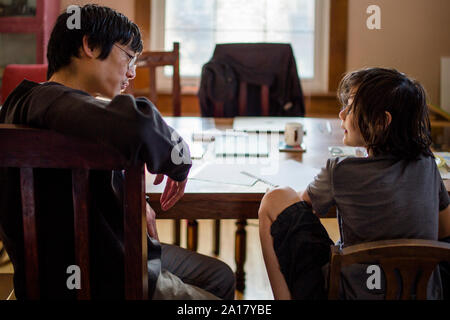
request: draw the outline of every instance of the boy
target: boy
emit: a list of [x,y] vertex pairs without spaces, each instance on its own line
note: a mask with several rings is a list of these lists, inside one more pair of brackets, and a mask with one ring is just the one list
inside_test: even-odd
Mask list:
[[[332,158],[304,191],[297,192],[289,188],[274,189],[266,194],[262,200],[259,212],[262,249],[273,292],[276,299],[326,299],[325,280],[330,254],[331,241],[316,215],[325,215],[333,205],[337,207],[340,236],[339,245],[345,247],[365,242],[403,238],[441,240],[450,237],[450,214],[449,199],[430,149],[431,139],[425,92],[420,83],[395,70],[379,68],[370,68],[349,73],[342,79],[338,93],[343,107],[339,115],[344,133],[343,143],[349,146],[366,148],[369,156],[365,158],[347,157]],[[366,285],[367,275],[365,266],[353,265],[343,271],[341,298],[349,299],[383,299],[385,290],[370,290]],[[439,273],[437,269],[430,279],[428,291],[430,299],[442,298]]]

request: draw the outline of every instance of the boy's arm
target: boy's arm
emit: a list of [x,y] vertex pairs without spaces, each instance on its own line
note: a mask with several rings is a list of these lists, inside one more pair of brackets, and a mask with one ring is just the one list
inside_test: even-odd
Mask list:
[[312,204],[311,199],[308,194],[306,190],[301,191],[297,192],[301,200],[306,202],[311,206]]
[[[306,203],[312,207],[312,202],[310,197],[307,191],[305,190],[297,192],[297,193],[299,196],[301,200],[301,201],[305,201]],[[314,209],[313,207],[312,212],[316,215],[318,215]]]
[[449,237],[450,237],[450,206],[447,206],[447,208],[439,212],[439,226],[438,239],[443,239]]

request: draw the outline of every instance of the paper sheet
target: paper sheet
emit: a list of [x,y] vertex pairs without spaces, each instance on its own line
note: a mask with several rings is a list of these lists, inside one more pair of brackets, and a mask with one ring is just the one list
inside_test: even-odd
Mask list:
[[190,179],[206,181],[217,183],[231,184],[249,186],[253,186],[257,180],[257,179],[241,174],[241,171],[247,170],[251,167],[247,164],[240,165],[238,164],[208,163],[196,170],[190,175]]
[[450,152],[434,152],[435,159],[442,179],[450,179]]
[[340,156],[338,157],[350,156],[363,157],[367,157],[367,151],[365,148],[361,147],[338,146],[337,146],[329,146],[328,149],[331,157],[335,157]]
[[315,176],[320,172],[320,169],[305,165],[294,160],[288,160],[280,163],[279,164],[278,168],[271,168],[272,170],[267,170],[270,169],[265,167],[259,168],[255,167],[249,168],[247,172],[254,176],[259,177],[263,182],[266,181],[274,185],[283,186],[288,186],[297,191],[303,190],[313,181]]

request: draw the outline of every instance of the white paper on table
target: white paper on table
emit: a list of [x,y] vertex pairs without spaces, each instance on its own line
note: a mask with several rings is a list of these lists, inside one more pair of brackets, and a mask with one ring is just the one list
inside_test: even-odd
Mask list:
[[202,159],[202,158],[206,151],[206,149],[203,145],[202,143],[194,143],[196,142],[189,144],[191,159]]
[[199,180],[217,183],[232,184],[237,185],[252,186],[256,183],[257,179],[241,174],[241,171],[248,170],[251,166],[247,164],[236,164],[216,163],[212,162],[205,164],[201,167],[192,172],[189,178],[195,180]]
[[367,151],[365,148],[361,147],[339,146],[329,146],[328,149],[331,157],[338,157],[336,156],[343,157],[348,156],[363,157],[367,157]]
[[434,152],[435,160],[439,170],[442,179],[446,179],[444,180],[450,179],[450,152]]
[[259,180],[266,183],[268,182],[273,185],[282,186],[288,186],[297,191],[303,190],[313,181],[315,176],[320,172],[320,169],[315,168],[298,162],[294,160],[286,160],[288,161],[279,162],[278,168],[274,168],[270,171],[265,168],[259,168],[254,166],[248,169],[247,173],[259,178]]
[[445,168],[439,168],[439,171],[442,179],[445,180],[449,180],[450,178],[450,171],[449,171]]

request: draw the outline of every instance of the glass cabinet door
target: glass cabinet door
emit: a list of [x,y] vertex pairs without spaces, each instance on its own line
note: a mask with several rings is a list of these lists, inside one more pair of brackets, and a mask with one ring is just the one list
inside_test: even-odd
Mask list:
[[0,33],[0,87],[1,87],[3,75],[3,71],[6,65],[11,64],[36,64],[36,47],[37,43],[35,34],[19,33]]
[[36,0],[0,0],[0,17],[31,17],[36,16]]

